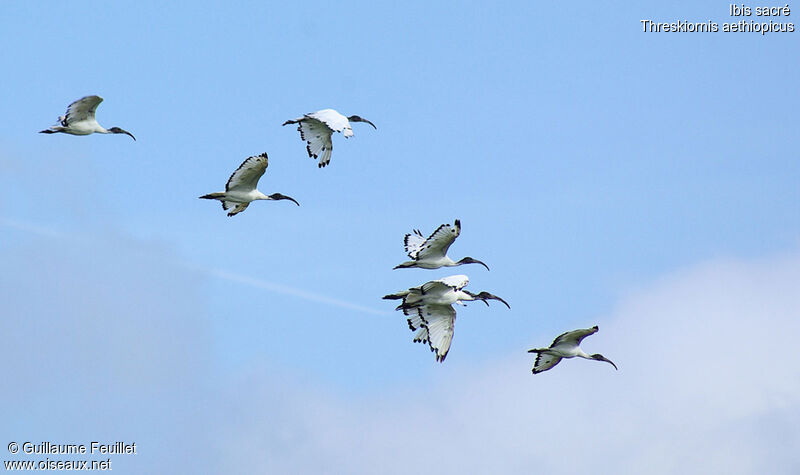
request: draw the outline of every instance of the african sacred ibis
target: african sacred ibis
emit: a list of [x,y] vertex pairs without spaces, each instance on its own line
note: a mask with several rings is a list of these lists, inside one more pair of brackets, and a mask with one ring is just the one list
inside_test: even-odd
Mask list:
[[584,352],[579,346],[582,340],[588,336],[598,332],[598,325],[588,329],[580,329],[564,333],[558,336],[548,348],[532,349],[527,351],[530,353],[537,353],[537,357],[534,365],[532,369],[533,374],[541,373],[551,368],[560,362],[562,358],[570,358],[577,357],[608,362],[617,369],[616,365],[610,360],[599,354],[590,355]]
[[405,315],[411,315],[418,308],[425,305],[450,305],[456,303],[463,305],[465,301],[481,300],[488,305],[487,299],[499,300],[510,309],[509,304],[501,298],[485,291],[476,294],[462,289],[470,282],[466,275],[454,275],[441,279],[427,282],[417,287],[384,296],[383,299],[392,300],[404,300],[395,310],[403,310]]
[[443,279],[427,282],[421,286],[385,296],[384,299],[403,299],[403,303],[396,308],[408,316],[407,321],[410,329],[416,332],[413,339],[414,342],[428,343],[430,350],[434,352],[437,361],[443,362],[449,351],[453,337],[456,314],[453,304],[458,303],[462,305],[464,301],[481,300],[488,305],[487,299],[495,299],[500,301],[510,308],[507,302],[501,298],[486,292],[475,294],[462,289],[469,283],[466,275],[454,275]]
[[215,199],[221,201],[224,210],[234,209],[227,216],[233,216],[245,210],[253,200],[290,200],[299,206],[298,202],[291,197],[276,193],[269,195],[265,195],[256,189],[259,180],[265,172],[268,165],[268,157],[266,152],[260,155],[248,157],[231,175],[226,185],[226,192],[209,193],[198,198],[203,199]]
[[302,140],[306,141],[308,156],[319,160],[318,168],[325,167],[330,161],[332,150],[332,142],[331,138],[333,132],[342,132],[345,138],[349,138],[353,133],[350,122],[365,122],[377,129],[373,123],[356,115],[346,117],[332,109],[326,109],[306,114],[299,118],[285,121],[282,125],[293,124],[297,123]]
[[95,112],[97,107],[104,99],[99,96],[94,95],[87,96],[75,101],[69,105],[65,115],[58,118],[59,124],[53,126],[39,132],[48,134],[59,133],[65,133],[75,135],[88,135],[93,133],[112,134],[126,134],[135,140],[135,137],[129,132],[117,127],[113,127],[106,129],[99,125],[95,118]]
[[470,257],[465,257],[456,262],[446,255],[450,246],[459,235],[461,230],[460,220],[456,219],[454,225],[443,224],[426,239],[419,230],[415,230],[411,233],[405,235],[404,239],[405,249],[408,255],[413,260],[404,262],[394,267],[394,269],[415,267],[427,269],[436,269],[442,267],[449,267],[472,263],[480,264],[489,269],[485,263]]

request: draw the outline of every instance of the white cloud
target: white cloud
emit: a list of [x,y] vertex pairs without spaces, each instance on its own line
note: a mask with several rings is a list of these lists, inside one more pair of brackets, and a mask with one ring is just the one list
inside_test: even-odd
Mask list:
[[[568,360],[540,376],[529,373],[533,358],[521,347],[473,369],[446,362],[411,386],[396,381],[364,394],[329,385],[269,361],[250,361],[250,367],[233,372],[218,365],[202,292],[206,274],[188,269],[166,248],[114,238],[83,240],[52,239],[46,231],[18,248],[3,251],[0,278],[0,330],[4,338],[0,353],[10,390],[0,393],[3,440],[79,441],[90,438],[136,440],[142,455],[113,461],[115,473],[530,473],[799,473],[800,373],[794,350],[800,329],[800,255],[750,261],[713,261],[669,276],[622,297],[614,311],[582,325],[600,324],[600,332],[584,341],[586,351],[602,353],[617,363],[619,371],[601,362]],[[547,345],[555,334],[530,335],[530,346]]]
[[[361,396],[328,394],[323,388],[299,383],[296,392],[275,392],[271,374],[255,371],[235,385],[241,417],[231,419],[225,452],[235,471],[281,473],[643,473],[799,473],[800,465],[796,456],[800,448],[800,369],[795,354],[800,326],[800,257],[792,255],[757,261],[715,261],[673,275],[623,298],[612,315],[598,317],[601,332],[584,341],[587,351],[603,353],[620,365],[619,373],[606,364],[580,360],[564,361],[552,371],[535,376],[529,374],[532,359],[521,348],[505,358],[438,382],[421,381],[418,388]],[[531,345],[547,345],[555,335],[535,335]],[[249,457],[234,457],[246,446]]]

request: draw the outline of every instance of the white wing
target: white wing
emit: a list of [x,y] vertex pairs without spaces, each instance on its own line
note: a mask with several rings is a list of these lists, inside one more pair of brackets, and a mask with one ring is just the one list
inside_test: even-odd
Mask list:
[[398,296],[402,295],[403,303],[396,308],[396,310],[403,310],[405,315],[412,315],[416,312],[416,308],[424,303],[427,295],[444,296],[448,291],[459,290],[468,284],[469,281],[467,275],[454,275],[438,280],[428,282],[418,287],[411,288],[401,293],[395,294]]
[[409,327],[411,331],[416,331],[423,327],[424,321],[417,311],[415,309],[414,313],[408,316],[407,321]]
[[62,126],[67,126],[71,123],[88,120],[95,120],[95,112],[97,107],[103,100],[103,98],[99,96],[94,95],[92,96],[87,96],[75,101],[69,105],[65,116],[59,118],[61,122]]
[[417,260],[417,255],[422,246],[425,242],[425,239],[419,230],[415,230],[411,233],[405,235],[404,240],[405,251],[411,259]]
[[445,256],[449,248],[460,233],[460,220],[455,220],[455,225],[443,224],[427,238],[418,251],[416,259],[424,259],[430,257],[437,258]]
[[428,343],[429,341],[429,337],[427,329],[424,326],[417,331],[418,332],[414,335],[413,342],[418,343]]
[[243,211],[249,206],[249,202],[244,202],[242,203],[237,203],[234,209],[228,213],[228,217],[231,217]]
[[454,325],[456,317],[456,312],[451,305],[426,305],[418,309],[419,315],[423,321],[423,328],[427,329],[428,342],[431,349],[435,354],[437,361],[443,362],[449,351],[454,333]]
[[410,314],[407,320],[409,327],[412,331],[416,331],[413,341],[416,343],[428,343],[428,334],[427,330],[424,326],[424,322],[422,318],[416,310],[411,314]]
[[332,151],[332,143],[331,139],[332,131],[325,123],[315,118],[309,116],[300,121],[298,125],[302,140],[306,141],[306,146],[309,157],[315,158],[319,158],[319,167],[324,167],[329,163]]
[[599,327],[595,326],[595,327],[588,329],[581,329],[563,333],[557,337],[550,346],[551,348],[561,344],[569,343],[578,346],[584,338],[597,332]]
[[427,282],[420,287],[422,294],[439,292],[443,293],[449,290],[460,290],[470,283],[467,275],[452,275],[438,280]]
[[562,358],[558,356],[550,355],[552,354],[539,353],[537,357],[532,370],[533,374],[537,374],[544,371],[548,370],[560,362]]
[[266,153],[262,153],[261,155],[248,157],[231,175],[226,185],[226,192],[233,191],[250,191],[256,189],[259,180],[263,175],[268,165],[268,158]]
[[348,119],[343,115],[332,109],[326,109],[304,115],[310,119],[315,119],[323,123],[333,131],[339,132],[343,132],[346,137],[352,136],[352,129]]

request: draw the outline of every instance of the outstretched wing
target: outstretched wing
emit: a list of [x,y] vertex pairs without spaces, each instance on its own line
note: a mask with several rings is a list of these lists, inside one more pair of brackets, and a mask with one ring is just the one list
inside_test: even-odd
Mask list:
[[332,139],[331,141],[332,130],[323,122],[309,115],[298,123],[298,130],[301,135],[301,139],[305,141],[308,154],[311,158],[319,159],[318,167],[325,167],[330,161],[332,150]]
[[427,295],[442,296],[448,292],[454,290],[459,290],[468,284],[468,277],[465,275],[455,275],[441,279],[427,282],[418,287],[411,288],[401,293],[391,296],[383,297],[397,298],[402,295],[403,303],[398,306],[395,310],[402,310],[405,315],[413,315],[418,307],[425,305]]
[[256,188],[259,180],[264,173],[268,165],[268,157],[266,152],[259,155],[248,157],[231,175],[226,185],[226,192],[235,191],[250,191]]
[[65,127],[74,122],[89,120],[95,120],[95,114],[97,106],[103,101],[102,97],[94,95],[90,96],[87,96],[75,101],[69,105],[65,115],[59,118],[61,125]]
[[542,372],[548,370],[560,362],[562,358],[551,354],[540,352],[537,356],[534,365],[532,369],[533,374],[537,374]]
[[[236,203],[236,205],[234,209],[227,214],[228,217],[231,217],[243,211],[248,207],[250,203],[248,202],[244,202],[242,203]],[[223,209],[224,207],[224,202],[223,204]]]
[[451,305],[424,305],[418,309],[418,314],[422,321],[423,328],[427,329],[427,336],[429,347],[435,354],[437,361],[443,362],[449,351],[452,341],[454,333],[454,325],[456,317],[456,312]]
[[414,230],[413,232],[405,235],[404,240],[405,251],[411,259],[417,260],[417,255],[422,246],[425,242],[425,239],[419,230]]
[[456,219],[454,227],[449,224],[443,224],[427,238],[418,251],[416,259],[435,258],[444,257],[451,245],[461,232],[460,220]]
[[330,130],[337,132],[343,132],[346,138],[353,135],[351,126],[347,118],[333,109],[325,109],[316,112],[304,115],[308,118],[317,120],[325,124]]
[[443,293],[449,290],[459,290],[468,285],[469,281],[468,277],[465,275],[453,275],[437,280],[428,282],[422,285],[420,288],[423,294],[428,293],[434,293],[439,292]]
[[581,341],[588,336],[593,334],[598,331],[598,327],[596,326],[589,329],[581,329],[563,333],[557,337],[550,346],[551,348],[563,343],[572,342],[576,345],[580,345]]

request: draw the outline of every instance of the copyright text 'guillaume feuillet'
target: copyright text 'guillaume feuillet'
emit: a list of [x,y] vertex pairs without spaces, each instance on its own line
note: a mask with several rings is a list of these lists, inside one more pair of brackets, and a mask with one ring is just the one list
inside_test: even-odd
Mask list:
[[123,455],[137,455],[136,443],[114,442],[101,442],[93,441],[86,443],[72,443],[34,442],[26,441],[20,443],[13,441],[7,444],[8,453],[18,458],[14,460],[3,460],[5,470],[71,470],[112,470],[112,457]]

